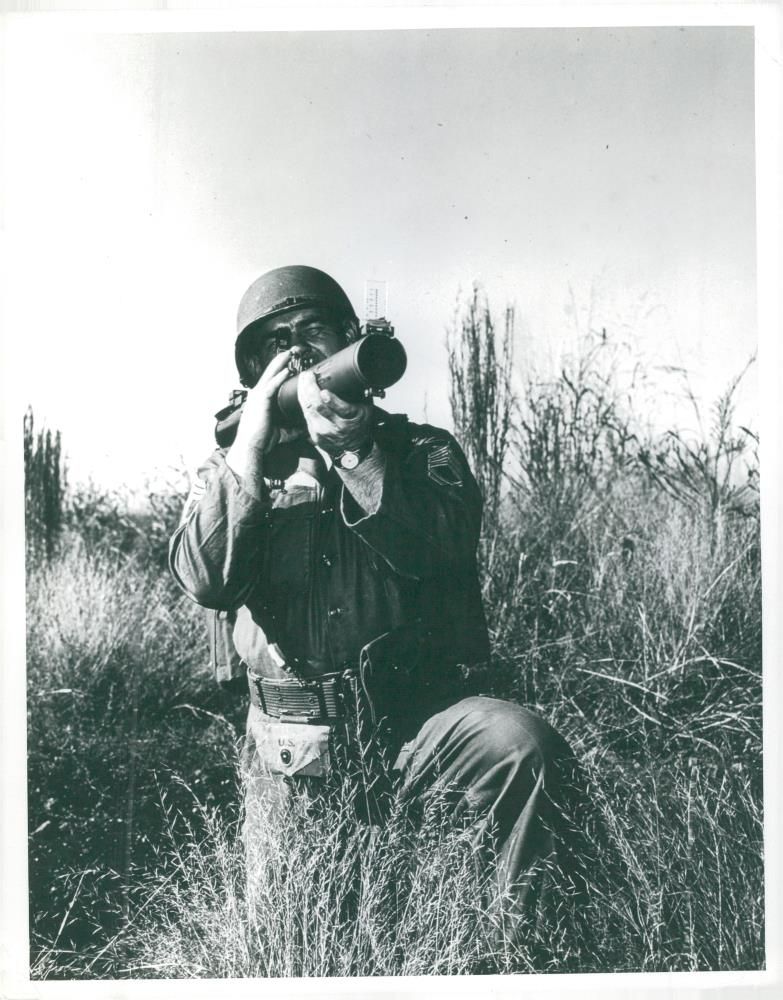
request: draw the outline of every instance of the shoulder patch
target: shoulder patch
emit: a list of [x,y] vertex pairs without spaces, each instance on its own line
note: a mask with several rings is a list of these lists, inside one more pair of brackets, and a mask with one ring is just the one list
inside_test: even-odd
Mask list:
[[442,486],[463,486],[461,463],[457,454],[450,444],[446,443],[435,448],[428,453],[427,466],[428,478]]

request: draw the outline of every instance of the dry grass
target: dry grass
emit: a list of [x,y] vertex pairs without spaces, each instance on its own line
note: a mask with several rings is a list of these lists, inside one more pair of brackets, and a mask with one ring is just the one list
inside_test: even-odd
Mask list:
[[[31,563],[28,609],[32,962],[37,977],[203,977],[457,974],[466,972],[751,969],[764,966],[763,837],[761,783],[761,597],[757,476],[752,436],[732,431],[731,394],[719,402],[701,440],[673,431],[659,439],[642,434],[596,353],[547,380],[530,378],[507,435],[502,434],[507,384],[474,393],[456,423],[474,451],[502,446],[507,477],[482,539],[483,586],[495,650],[495,662],[475,679],[487,690],[535,707],[565,735],[580,758],[594,811],[582,837],[591,872],[589,901],[577,904],[560,884],[542,913],[516,938],[498,932],[487,865],[478,865],[468,837],[434,817],[417,829],[399,812],[371,837],[340,800],[315,822],[271,829],[251,892],[238,827],[235,755],[243,705],[215,688],[205,668],[205,637],[197,609],[179,597],[157,567],[178,498],[157,496],[144,530],[104,499],[84,497],[57,556]],[[495,408],[483,430],[480,400]],[[498,455],[485,455],[483,467],[490,478]]]

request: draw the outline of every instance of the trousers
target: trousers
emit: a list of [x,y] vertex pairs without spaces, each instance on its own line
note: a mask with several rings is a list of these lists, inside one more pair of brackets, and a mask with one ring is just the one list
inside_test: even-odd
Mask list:
[[[566,742],[546,721],[518,704],[485,696],[473,696],[462,700],[431,716],[413,738],[398,750],[391,763],[391,791],[397,801],[424,808],[436,798],[445,805],[452,820],[472,827],[476,845],[489,843],[497,897],[504,900],[504,920],[523,917],[539,898],[541,881],[531,876],[531,871],[568,863],[562,807],[568,776],[573,773],[574,758]],[[243,832],[249,858],[255,856],[253,848],[267,838],[271,819],[290,806],[293,798],[303,795],[311,797],[319,779],[296,779],[273,773],[264,765],[257,748],[262,746],[275,722],[251,704],[243,762],[245,817]]]

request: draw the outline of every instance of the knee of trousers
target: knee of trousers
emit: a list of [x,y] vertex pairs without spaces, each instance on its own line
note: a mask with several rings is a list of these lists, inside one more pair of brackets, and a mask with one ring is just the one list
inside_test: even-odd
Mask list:
[[545,767],[569,753],[567,745],[563,739],[549,723],[528,709],[508,701],[486,697],[467,698],[454,707],[461,711],[467,736],[487,768],[498,764],[531,766],[537,770]]
[[527,851],[543,834],[530,832],[539,829],[540,822],[554,822],[553,806],[560,796],[560,762],[571,753],[563,738],[544,720],[531,711],[513,703],[491,698],[475,698],[462,705],[463,717],[470,736],[462,745],[458,769],[458,783],[463,787],[464,802],[476,811],[494,816],[498,835],[503,841],[516,829]]
[[499,699],[480,696],[465,699],[431,718],[423,727],[413,745],[406,776],[409,787],[440,778],[467,791],[467,799],[475,804],[486,796],[511,792],[512,788],[530,791],[557,760],[568,754],[567,744],[547,722],[524,707]]
[[569,747],[557,731],[539,716],[520,705],[494,698],[467,699],[463,707],[467,712],[466,720],[470,733],[471,751],[463,758],[471,774],[474,795],[486,784],[503,786],[507,793],[515,789],[530,794],[535,786],[543,782],[551,793],[558,784],[561,762],[570,756]]

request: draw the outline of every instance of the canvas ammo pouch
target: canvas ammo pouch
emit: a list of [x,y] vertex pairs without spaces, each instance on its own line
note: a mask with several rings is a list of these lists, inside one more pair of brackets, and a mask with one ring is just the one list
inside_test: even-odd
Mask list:
[[327,725],[294,723],[288,722],[270,722],[264,726],[261,734],[256,734],[256,751],[264,767],[273,774],[282,774],[288,777],[325,777],[331,773],[333,765],[332,726]]
[[337,743],[347,738],[348,707],[350,703],[350,678],[337,674],[301,681],[295,678],[269,679],[247,672],[251,702],[267,717],[255,733],[256,751],[261,761],[270,772],[292,777],[326,777],[334,768]]

